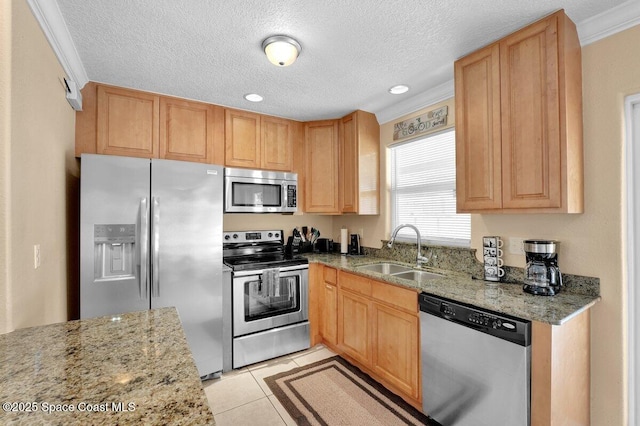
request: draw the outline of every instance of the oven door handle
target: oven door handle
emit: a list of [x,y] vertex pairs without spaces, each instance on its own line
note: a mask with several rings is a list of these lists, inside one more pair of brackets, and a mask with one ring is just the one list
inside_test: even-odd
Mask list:
[[[270,268],[265,268],[267,269],[259,270],[235,271],[233,271],[233,277],[239,277],[250,276],[263,274],[264,270],[272,269]],[[285,267],[279,268],[280,273],[287,272],[309,270],[308,264],[304,265],[296,265]]]

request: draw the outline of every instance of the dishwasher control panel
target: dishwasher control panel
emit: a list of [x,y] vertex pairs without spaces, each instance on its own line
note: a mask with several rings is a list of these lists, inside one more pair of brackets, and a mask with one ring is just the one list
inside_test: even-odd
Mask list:
[[419,298],[420,310],[428,314],[434,315],[449,321],[454,322],[485,333],[523,345],[528,345],[530,341],[531,331],[531,322],[495,312],[432,295],[422,293]]

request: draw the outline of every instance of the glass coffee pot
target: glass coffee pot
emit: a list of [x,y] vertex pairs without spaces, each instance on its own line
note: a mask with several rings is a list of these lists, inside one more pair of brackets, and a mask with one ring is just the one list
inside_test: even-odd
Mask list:
[[523,289],[525,292],[537,295],[544,295],[551,296],[557,294],[562,289],[562,276],[557,263],[556,241],[548,240],[524,240],[524,248],[526,259],[525,276]]

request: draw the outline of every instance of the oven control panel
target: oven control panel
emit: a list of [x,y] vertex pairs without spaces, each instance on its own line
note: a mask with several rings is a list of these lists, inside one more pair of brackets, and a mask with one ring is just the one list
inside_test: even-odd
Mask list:
[[268,230],[266,231],[240,231],[224,232],[223,235],[224,243],[266,242],[273,241],[283,241],[283,230]]

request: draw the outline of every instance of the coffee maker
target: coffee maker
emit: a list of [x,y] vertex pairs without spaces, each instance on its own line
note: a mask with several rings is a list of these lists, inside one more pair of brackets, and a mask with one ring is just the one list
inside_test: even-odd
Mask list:
[[552,296],[560,292],[562,285],[562,276],[557,263],[556,241],[548,240],[524,240],[524,248],[526,259],[525,276],[523,290],[529,294]]

